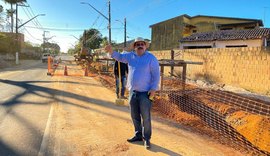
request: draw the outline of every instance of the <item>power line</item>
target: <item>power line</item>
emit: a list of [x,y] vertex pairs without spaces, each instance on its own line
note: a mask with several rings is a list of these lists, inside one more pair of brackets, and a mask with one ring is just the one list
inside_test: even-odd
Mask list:
[[[98,20],[99,19],[101,15],[99,13],[96,19],[93,23],[91,27],[95,27],[93,26],[96,25]],[[101,10],[105,10],[106,6],[105,4],[105,7]],[[103,20],[104,22],[104,19]],[[103,22],[102,21],[102,23],[103,23]]]
[[[26,10],[29,14],[30,15],[29,19],[31,16],[31,18],[35,16],[34,14],[30,13],[29,9],[28,8],[27,6]],[[34,20],[33,18],[32,22],[34,25],[39,26],[35,18]],[[29,7],[30,7],[30,6],[29,5]]]
[[[167,0],[160,2],[157,4],[157,1],[153,1],[146,5],[141,6],[143,7],[138,8],[136,12],[132,12],[132,14],[127,15],[126,18],[128,19],[132,19],[138,16],[143,14],[147,11],[159,9],[160,7],[164,7],[172,4],[178,1],[176,0]],[[130,31],[135,29],[136,31],[141,28],[140,27],[133,25],[132,20],[129,20],[129,26],[128,30]],[[145,34],[138,34],[135,36],[145,36]]]
[[[27,12],[32,16],[30,17],[34,17],[36,15],[33,11],[29,3],[27,3],[28,5],[27,9],[26,7]],[[39,19],[35,19],[33,20],[38,26],[42,27],[42,26],[38,20]],[[30,10],[30,11],[29,12],[29,10]]]
[[[29,19],[33,18],[35,16],[30,15],[28,11],[26,11],[24,7],[22,7],[25,14]],[[38,26],[36,22],[34,20],[30,21],[35,25]]]
[[[27,3],[28,5],[29,6],[25,9],[23,6],[22,8],[26,16],[30,19],[34,17],[35,16],[36,16],[31,7],[29,3]],[[37,19],[33,19],[31,22],[38,27],[42,28],[42,26],[38,20]]]
[[[32,8],[29,3],[28,3],[30,10],[32,13],[32,15],[36,15],[35,14],[32,9]],[[35,19],[40,27],[43,27],[39,21],[37,20],[39,19]]]
[[97,22],[99,18],[101,15],[100,16],[99,14],[93,23],[91,27],[95,27],[94,26]]
[[[24,26],[28,28],[41,29],[55,31],[83,31],[86,29],[82,28],[72,28],[74,29],[66,28],[53,28],[43,27],[43,28],[32,26]],[[96,29],[99,30],[105,30],[108,28],[104,28],[102,29]]]
[[24,29],[23,30],[27,32],[33,39],[41,41],[42,40],[35,38],[24,26]]

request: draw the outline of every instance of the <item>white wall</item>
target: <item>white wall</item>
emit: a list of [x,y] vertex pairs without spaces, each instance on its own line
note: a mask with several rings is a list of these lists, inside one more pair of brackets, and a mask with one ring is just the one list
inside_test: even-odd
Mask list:
[[[180,42],[180,49],[183,49],[183,47],[188,46],[212,46],[214,48],[224,48],[227,46],[232,46],[243,45],[247,45],[249,47],[258,47],[262,46],[262,41],[261,39],[257,39],[255,40],[238,40],[222,41],[217,41],[201,42],[189,42],[183,43],[181,44]],[[214,47],[214,43],[215,43],[215,47]]]
[[238,45],[247,45],[249,47],[258,47],[262,46],[262,42],[261,39],[256,39],[258,40],[239,40],[223,41],[216,41],[216,48],[225,48],[226,46],[227,44],[227,46]]

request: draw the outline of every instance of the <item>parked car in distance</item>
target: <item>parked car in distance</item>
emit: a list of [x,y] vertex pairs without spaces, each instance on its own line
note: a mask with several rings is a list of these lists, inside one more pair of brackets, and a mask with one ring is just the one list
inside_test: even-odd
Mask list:
[[49,53],[43,53],[41,58],[43,63],[44,63],[48,61],[48,57],[52,55]]

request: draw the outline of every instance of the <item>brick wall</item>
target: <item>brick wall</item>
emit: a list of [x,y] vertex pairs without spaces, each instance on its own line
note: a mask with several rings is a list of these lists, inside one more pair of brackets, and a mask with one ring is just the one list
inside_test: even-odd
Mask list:
[[[202,79],[214,83],[225,84],[243,88],[254,92],[266,94],[270,94],[270,50],[263,47],[247,47],[243,48],[229,48],[199,49],[179,50],[175,50],[175,59],[179,59],[203,62],[203,65],[187,65],[187,77],[193,79]],[[151,51],[158,59],[171,59],[171,50],[166,51]],[[169,74],[170,68],[165,68],[165,74]],[[180,73],[181,68],[176,68],[176,73]]]

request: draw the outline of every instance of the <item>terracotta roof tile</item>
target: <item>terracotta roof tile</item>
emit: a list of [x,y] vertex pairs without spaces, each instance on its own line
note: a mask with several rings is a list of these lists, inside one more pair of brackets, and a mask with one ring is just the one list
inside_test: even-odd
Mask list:
[[270,36],[270,28],[256,28],[258,29],[254,29],[236,30],[223,30],[210,32],[196,33],[191,35],[180,40],[180,42],[206,41],[223,40],[237,40],[242,39],[240,40],[253,39],[258,39],[266,36]]

